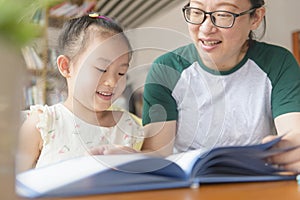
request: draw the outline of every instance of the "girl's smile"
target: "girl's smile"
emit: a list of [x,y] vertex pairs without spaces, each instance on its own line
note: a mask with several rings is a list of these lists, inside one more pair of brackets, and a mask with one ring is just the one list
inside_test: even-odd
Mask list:
[[97,96],[106,101],[108,101],[112,100],[114,93],[110,92],[106,92],[98,91],[96,92]]

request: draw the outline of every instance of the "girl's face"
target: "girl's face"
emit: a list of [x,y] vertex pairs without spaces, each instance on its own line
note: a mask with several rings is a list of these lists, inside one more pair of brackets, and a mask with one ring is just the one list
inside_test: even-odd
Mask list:
[[[232,68],[241,61],[245,54],[245,50],[243,47],[251,30],[255,30],[259,26],[264,14],[264,8],[259,8],[256,12],[257,14],[252,17],[248,14],[240,16],[235,19],[234,25],[230,28],[220,28],[213,25],[208,14],[206,20],[200,25],[195,25],[188,23],[188,27],[191,37],[195,44],[202,60],[206,66],[216,70],[225,71]],[[209,12],[220,10],[229,11],[238,14],[252,8],[251,4],[249,0],[190,0],[190,7],[194,7]]]
[[79,57],[74,67],[75,71],[74,72],[75,75],[72,79],[71,83],[73,90],[73,97],[75,101],[92,111],[103,111],[110,107],[113,101],[117,99],[122,93],[126,86],[126,75],[129,65],[129,51],[128,46],[123,37],[117,36],[113,36],[108,38],[98,37],[98,39],[93,39],[90,43],[87,48]]

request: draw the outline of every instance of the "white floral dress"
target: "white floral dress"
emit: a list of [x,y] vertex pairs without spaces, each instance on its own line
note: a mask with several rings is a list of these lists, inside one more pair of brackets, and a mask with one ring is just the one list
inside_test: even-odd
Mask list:
[[33,112],[41,112],[39,115],[39,120],[37,127],[41,134],[43,141],[43,147],[39,158],[36,167],[40,167],[67,159],[75,157],[88,155],[89,149],[102,145],[109,144],[113,144],[131,147],[136,150],[140,150],[144,139],[144,132],[142,127],[129,112],[123,112],[122,116],[117,124],[112,127],[102,127],[89,124],[77,117],[62,104],[56,104],[52,106],[46,106],[39,105],[31,106],[28,115],[29,115]]

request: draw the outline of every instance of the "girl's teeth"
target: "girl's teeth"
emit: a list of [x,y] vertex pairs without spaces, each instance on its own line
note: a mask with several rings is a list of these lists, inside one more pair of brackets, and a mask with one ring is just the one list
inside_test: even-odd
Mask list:
[[100,92],[96,92],[98,93],[105,96],[111,96],[112,94],[113,93]]

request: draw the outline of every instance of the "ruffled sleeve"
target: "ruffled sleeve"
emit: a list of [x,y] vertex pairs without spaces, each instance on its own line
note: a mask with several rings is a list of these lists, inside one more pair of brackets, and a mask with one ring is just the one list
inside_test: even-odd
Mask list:
[[36,127],[39,131],[43,140],[43,144],[44,146],[48,144],[50,141],[50,140],[55,138],[54,131],[52,127],[54,115],[54,112],[50,110],[50,109],[46,104],[45,106],[41,105],[34,105],[30,107],[30,111],[28,111],[28,115],[30,115],[34,113],[38,115],[39,120],[37,124],[36,123]]

